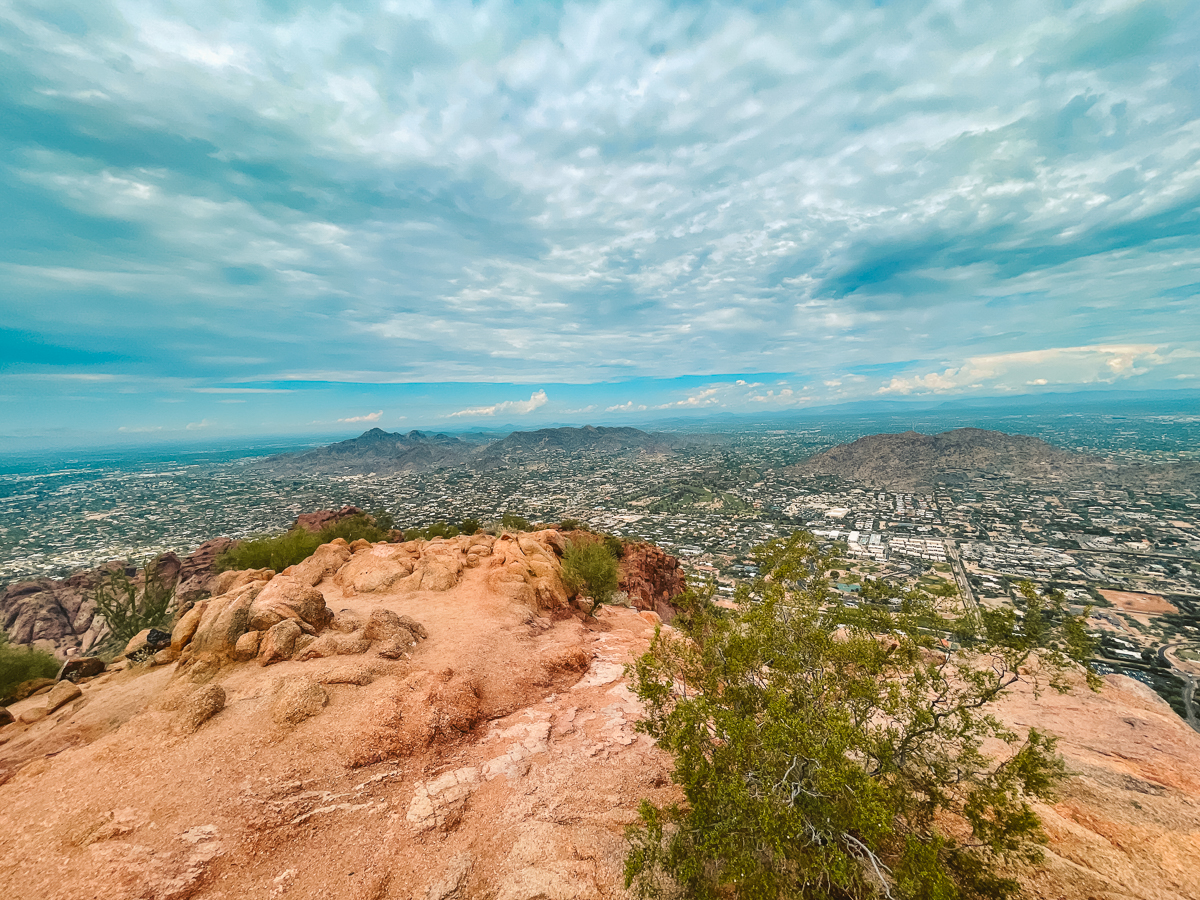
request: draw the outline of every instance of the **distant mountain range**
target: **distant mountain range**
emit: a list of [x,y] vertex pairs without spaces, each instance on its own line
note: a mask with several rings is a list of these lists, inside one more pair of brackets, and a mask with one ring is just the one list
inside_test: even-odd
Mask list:
[[390,433],[375,427],[358,437],[304,452],[271,456],[250,465],[254,468],[278,473],[315,474],[389,474],[426,471],[460,464],[486,470],[548,452],[668,453],[697,440],[663,433],[651,433],[628,427],[584,427],[547,428],[528,432],[515,431],[500,439],[491,441],[467,440],[451,435],[413,430],[406,434]]
[[1036,437],[964,427],[931,436],[913,431],[900,434],[875,434],[831,448],[797,464],[791,471],[813,475],[830,475],[896,491],[931,490],[938,482],[955,483],[984,473],[1024,481],[1099,482],[1132,488],[1200,482],[1200,464],[1184,463],[1169,465],[1122,466],[1089,454],[1057,448]]

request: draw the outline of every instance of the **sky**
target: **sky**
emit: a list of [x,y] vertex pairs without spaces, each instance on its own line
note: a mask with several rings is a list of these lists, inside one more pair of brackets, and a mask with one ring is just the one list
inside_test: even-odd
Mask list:
[[0,11],[0,447],[193,437],[638,420],[651,416],[781,412],[852,401],[1006,396],[1042,392],[1200,388],[1200,3],[1123,1],[829,2],[361,3],[4,0]]

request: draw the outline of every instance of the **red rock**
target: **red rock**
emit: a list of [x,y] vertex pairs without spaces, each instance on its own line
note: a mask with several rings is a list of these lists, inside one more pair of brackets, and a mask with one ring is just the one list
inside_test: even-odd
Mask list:
[[311,533],[317,533],[327,526],[352,517],[362,514],[362,510],[354,506],[348,505],[338,510],[320,510],[298,516],[293,527],[305,530]]

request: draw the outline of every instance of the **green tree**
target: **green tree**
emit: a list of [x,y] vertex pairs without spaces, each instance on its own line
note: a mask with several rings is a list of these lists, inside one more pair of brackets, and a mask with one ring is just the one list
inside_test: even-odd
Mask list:
[[568,542],[562,561],[562,580],[569,593],[585,595],[593,601],[588,614],[593,615],[599,606],[611,600],[619,585],[619,570],[617,558],[606,542],[576,540]]
[[162,626],[169,622],[176,581],[161,574],[155,562],[150,562],[145,568],[140,579],[130,577],[124,567],[112,569],[99,581],[93,592],[97,614],[103,618],[109,633],[100,648],[101,653],[121,650],[136,634],[146,628]]
[[[1024,621],[1010,611],[963,614],[956,600],[872,585],[854,607],[842,603],[826,577],[832,560],[806,532],[765,544],[756,554],[760,576],[739,589],[736,613],[714,606],[710,593],[686,593],[672,631],[659,630],[648,652],[632,666],[633,686],[647,711],[639,727],[673,755],[684,802],[663,807],[643,802],[638,825],[631,828],[625,879],[641,897],[736,898],[930,898],[1009,897],[1018,890],[1005,865],[1038,858],[1044,837],[1030,800],[1049,799],[1064,770],[1051,737],[1033,728],[1018,734],[988,711],[1020,678],[1065,690],[1071,661],[1091,655],[1080,622],[1064,615],[1060,599],[1029,594]],[[996,757],[983,751],[990,740],[1006,749]]]
[[529,531],[531,527],[531,523],[526,519],[514,513],[505,513],[502,517],[501,524],[504,529],[511,531]]

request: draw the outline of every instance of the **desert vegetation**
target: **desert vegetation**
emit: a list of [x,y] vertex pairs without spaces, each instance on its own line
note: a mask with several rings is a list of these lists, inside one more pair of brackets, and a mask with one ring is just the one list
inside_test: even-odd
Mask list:
[[[619,584],[618,558],[609,541],[575,540],[568,543],[562,559],[562,581],[570,593],[583,595],[591,599],[592,605],[588,615],[593,615],[598,607],[612,600]],[[612,538],[612,542],[619,543],[616,538]]]
[[241,541],[218,558],[216,564],[217,571],[267,568],[279,572],[308,558],[323,544],[342,538],[349,542],[360,539],[376,542],[389,540],[389,531],[379,526],[374,516],[364,514],[349,517],[329,525],[314,534],[298,527],[281,534],[260,536]]
[[0,631],[0,698],[10,697],[17,686],[26,681],[38,678],[51,678],[55,676],[61,664],[52,654],[31,646],[13,645],[5,632]]
[[140,577],[131,577],[124,567],[109,570],[93,591],[97,615],[103,617],[107,627],[107,636],[95,651],[101,655],[118,652],[141,630],[167,624],[171,617],[171,606],[174,598],[175,580],[163,577],[152,562],[143,571]]
[[[1067,671],[1093,652],[1080,619],[1066,615],[1061,595],[1044,597],[1025,585],[1023,619],[1010,609],[958,616],[956,604],[916,588],[898,592],[873,585],[855,605],[843,603],[828,581],[831,559],[806,532],[765,544],[756,554],[761,575],[739,589],[737,612],[716,607],[709,592],[686,593],[673,631],[657,633],[650,649],[632,668],[634,689],[648,711],[640,727],[675,757],[675,777],[686,799],[671,806],[643,802],[626,865],[627,882],[641,897],[750,898],[952,898],[1013,896],[1019,887],[1006,868],[1010,863],[1036,860],[1045,838],[1030,801],[1050,799],[1065,770],[1051,737],[1034,729],[1019,732],[1001,724],[988,710],[1020,679],[1036,679],[1044,689],[1067,690]],[[1006,748],[996,757],[983,751],[987,743]]]

